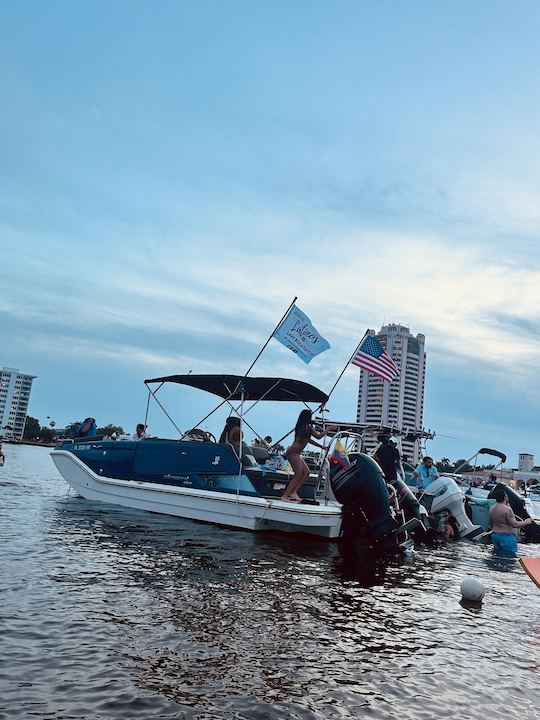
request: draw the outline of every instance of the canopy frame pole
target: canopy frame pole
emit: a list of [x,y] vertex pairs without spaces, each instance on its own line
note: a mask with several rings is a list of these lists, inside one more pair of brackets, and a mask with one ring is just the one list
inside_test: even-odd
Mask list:
[[293,300],[270,335],[265,343],[252,363],[249,367],[244,376],[247,377],[256,363],[259,358],[282,323],[294,305],[298,298],[296,295]]
[[156,394],[165,382],[161,382],[158,388],[154,391],[152,391],[148,384],[145,383],[150,393],[156,402],[160,407],[164,413],[171,422],[179,434],[182,435],[182,432],[173,419],[169,414],[164,407],[157,398]]
[[[184,433],[176,424],[164,407],[159,401],[156,396],[156,394],[163,385],[164,383],[162,381],[156,391],[152,391],[148,384],[145,383],[147,387],[149,392],[171,422],[180,435],[181,437],[178,439],[182,440],[187,434],[188,436],[189,431]],[[200,421],[193,426],[194,428],[199,426],[215,412],[226,403],[228,402],[229,398],[233,395],[237,388],[217,406]]]
[[[280,384],[282,378],[280,378],[266,391],[262,397],[257,400],[248,408],[246,410],[244,414],[245,416],[249,412],[261,401]],[[233,410],[238,413],[237,411],[229,400],[227,401]],[[235,393],[238,388],[236,388],[234,392],[229,395],[229,398]]]
[[[212,415],[220,408],[226,403],[229,402],[229,399],[234,393],[233,391],[229,397],[229,398],[226,398],[220,403],[209,413],[201,420],[192,427],[195,428],[199,426]],[[184,433],[183,433],[180,439],[181,440],[189,433],[188,432]]]
[[147,424],[148,420],[149,411],[149,407],[151,396],[151,392],[149,387],[147,385],[148,394],[146,406],[145,419],[144,417],[145,431],[146,431]]
[[237,480],[236,497],[236,502],[239,503],[240,488],[240,484],[242,475],[242,465],[243,443],[243,414],[244,394],[244,390],[242,387],[241,392],[240,417],[240,432],[238,454],[239,468]]

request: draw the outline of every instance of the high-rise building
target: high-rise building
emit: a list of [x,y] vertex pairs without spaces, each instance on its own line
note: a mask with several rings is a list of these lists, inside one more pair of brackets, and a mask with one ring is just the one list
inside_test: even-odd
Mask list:
[[[408,327],[395,324],[382,326],[381,332],[369,331],[382,345],[400,370],[400,376],[390,383],[364,370],[360,372],[357,415],[357,422],[383,427],[398,428],[402,431],[412,432],[422,430],[425,380],[425,337],[422,333],[413,337]],[[419,444],[412,439],[402,435],[402,449],[404,455],[409,462],[417,463],[420,459]],[[377,444],[376,438],[366,438],[366,446],[369,452]]]
[[36,376],[25,374],[14,368],[4,367],[0,372],[0,436],[8,437],[16,439],[22,439],[24,430],[31,389],[33,380]]

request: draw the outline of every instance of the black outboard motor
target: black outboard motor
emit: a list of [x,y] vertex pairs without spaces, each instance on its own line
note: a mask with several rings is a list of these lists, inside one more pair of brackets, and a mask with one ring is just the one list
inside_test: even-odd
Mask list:
[[421,520],[420,505],[419,501],[406,483],[399,478],[397,478],[389,484],[395,489],[399,506],[404,513],[406,522],[407,521],[414,518]]
[[[498,483],[489,493],[488,498],[492,499],[495,492],[498,488],[502,489],[508,497],[509,504],[516,517],[520,519],[526,519],[531,517],[525,508],[525,501],[518,493],[508,486],[503,483]],[[533,522],[533,523],[522,528],[521,531],[526,542],[536,543],[540,543],[540,526]]]
[[399,525],[392,514],[385,479],[379,465],[370,457],[362,453],[355,454],[355,462],[349,467],[343,469],[334,476],[331,481],[333,491],[336,498],[343,506],[343,514],[341,535],[343,540],[354,541],[361,537],[363,530],[372,544],[389,549],[397,549],[396,532]]

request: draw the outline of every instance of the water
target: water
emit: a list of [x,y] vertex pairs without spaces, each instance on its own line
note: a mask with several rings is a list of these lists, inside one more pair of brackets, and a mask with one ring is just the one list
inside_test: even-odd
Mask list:
[[[56,471],[46,449],[5,444],[6,466],[0,469],[0,541],[1,657],[8,660],[0,664],[0,720],[17,718],[67,720],[163,719],[391,718],[521,719],[539,717],[540,590],[527,578],[515,560],[494,560],[490,548],[461,542],[435,551],[421,550],[407,560],[373,567],[357,556],[344,557],[336,544],[222,529],[208,525],[93,503],[74,496]],[[461,607],[459,585],[465,576],[476,576],[488,589],[481,609]],[[520,546],[521,553],[540,556],[540,546]]]

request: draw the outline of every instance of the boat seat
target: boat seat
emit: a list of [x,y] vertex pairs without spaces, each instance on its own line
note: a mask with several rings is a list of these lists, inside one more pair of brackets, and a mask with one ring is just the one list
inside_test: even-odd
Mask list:
[[203,430],[199,428],[193,428],[185,433],[184,439],[205,442],[210,442],[209,434]]
[[264,464],[269,457],[269,452],[267,448],[259,446],[250,446],[249,450],[251,454],[255,459],[256,462],[261,465]]
[[[242,451],[241,462],[243,467],[250,467],[254,466],[258,464],[255,458],[252,453],[252,448],[242,442]],[[235,456],[238,456],[238,447],[231,443],[227,442],[220,442],[219,444],[227,446],[231,448]]]

